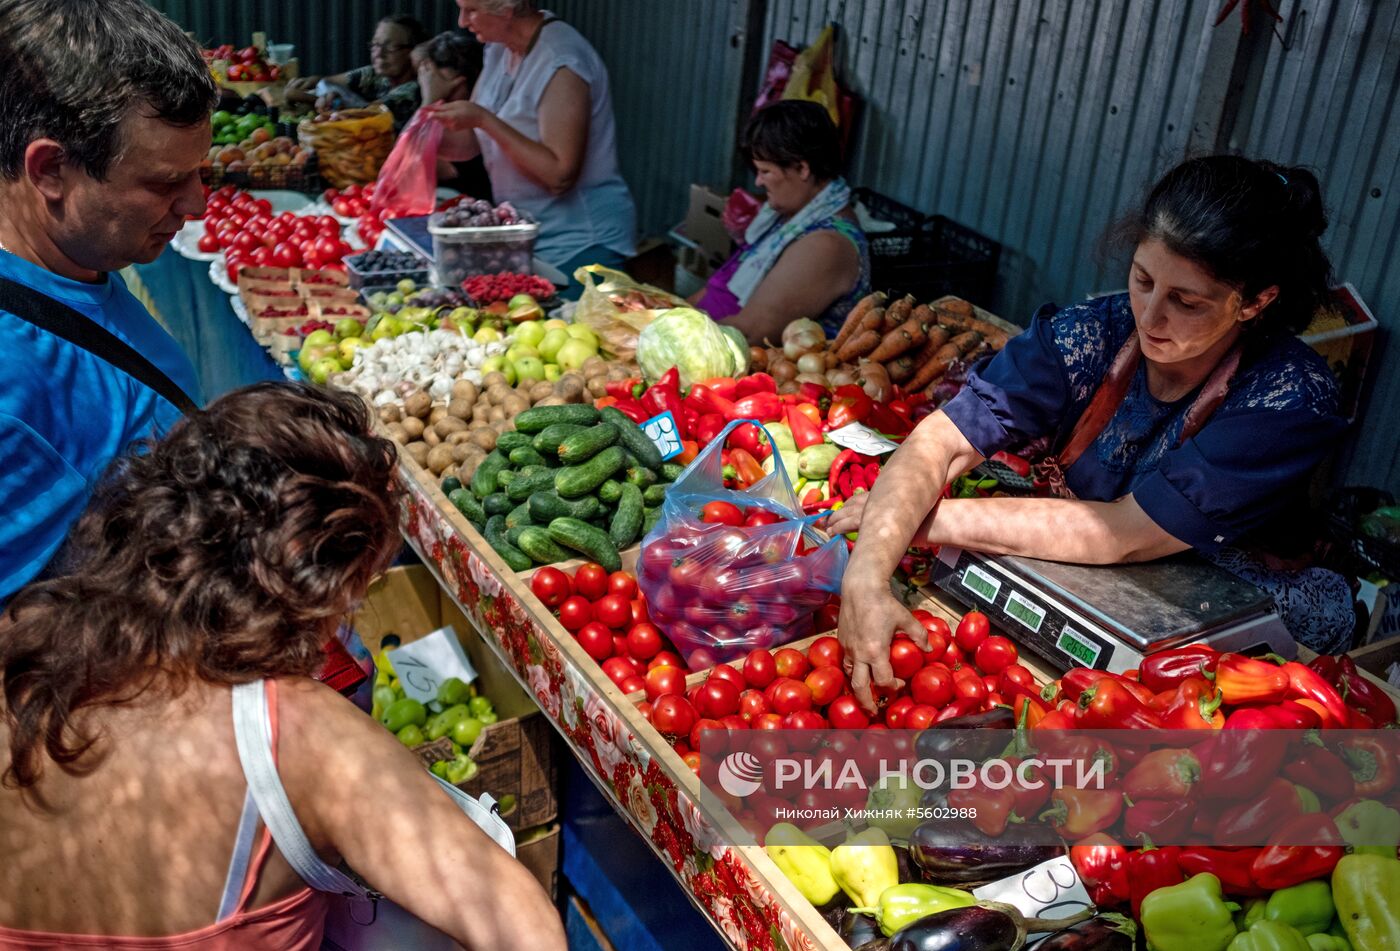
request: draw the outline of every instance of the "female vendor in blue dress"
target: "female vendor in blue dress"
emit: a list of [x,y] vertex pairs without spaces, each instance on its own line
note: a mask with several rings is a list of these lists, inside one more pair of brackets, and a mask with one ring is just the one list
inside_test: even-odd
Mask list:
[[[1295,337],[1327,296],[1330,266],[1318,240],[1327,225],[1318,182],[1310,172],[1226,155],[1185,161],[1154,186],[1142,211],[1125,222],[1125,238],[1133,249],[1128,292],[1038,314],[1031,327],[975,372],[962,392],[919,425],[895,455],[871,494],[837,512],[828,522],[832,532],[861,531],[844,579],[840,626],[858,699],[870,703],[870,685],[892,682],[887,648],[896,629],[921,634],[921,627],[891,594],[890,577],[908,545],[939,545],[1089,565],[1147,561],[1192,548],[1270,593],[1296,640],[1325,653],[1346,646],[1354,623],[1351,592],[1341,576],[1320,569],[1288,570],[1246,551],[1265,530],[1300,519],[1306,480],[1343,431],[1338,389],[1322,358]],[[1063,475],[1062,498],[1003,498],[936,501],[942,486],[999,450],[1024,447],[1043,439]]]
[[747,229],[743,245],[713,276],[692,302],[715,319],[738,328],[752,344],[780,340],[783,329],[796,318],[816,318],[833,337],[856,302],[869,293],[869,248],[852,209],[850,189],[840,175],[841,159],[838,131],[825,108],[813,102],[790,100],[777,102],[755,113],[743,135],[743,148],[755,169],[757,185],[766,191],[767,201]]
[[[424,108],[448,128],[440,154],[456,162],[482,155],[497,202],[509,202],[541,224],[534,254],[571,277],[577,267],[594,263],[618,267],[635,252],[635,207],[618,165],[615,124],[606,67],[592,46],[573,27],[537,7],[534,0],[458,0],[460,26],[472,31],[486,47],[483,68],[470,100],[435,103]],[[574,282],[564,296],[575,296],[581,288]]]

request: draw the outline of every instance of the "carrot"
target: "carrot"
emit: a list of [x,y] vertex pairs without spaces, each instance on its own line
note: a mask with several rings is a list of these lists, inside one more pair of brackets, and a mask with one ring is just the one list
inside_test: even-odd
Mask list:
[[905,387],[906,392],[915,392],[922,390],[941,377],[946,371],[949,365],[949,361],[935,358],[929,358],[916,371],[913,377]]
[[933,355],[933,359],[949,363],[960,358],[962,354],[958,345],[950,341],[951,342],[945,344]]
[[885,365],[890,378],[893,383],[902,383],[912,377],[918,366],[916,354],[908,352],[893,359]]
[[879,345],[881,338],[879,331],[875,330],[864,330],[851,337],[837,354],[838,359],[843,362],[852,361],[869,353]]
[[890,305],[886,310],[882,330],[887,333],[904,323],[910,317],[916,302],[913,297],[907,295]]
[[975,331],[967,331],[952,338],[949,342],[950,346],[955,345],[958,347],[960,355],[966,355],[976,348],[982,341],[982,336]]
[[885,302],[887,296],[882,292],[875,292],[865,297],[854,306],[848,315],[830,348],[837,351],[855,331],[862,322],[869,312]]
[[919,316],[910,316],[907,320],[888,332],[874,352],[869,355],[869,359],[883,363],[897,357],[913,348],[921,346],[927,338],[927,325],[921,322]]

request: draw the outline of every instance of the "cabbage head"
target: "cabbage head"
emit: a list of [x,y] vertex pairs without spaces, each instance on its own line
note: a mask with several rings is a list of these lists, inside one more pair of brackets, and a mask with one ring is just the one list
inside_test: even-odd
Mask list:
[[678,367],[682,385],[689,386],[709,378],[735,376],[737,367],[734,348],[726,335],[712,319],[702,312],[688,308],[673,308],[662,313],[641,331],[638,341],[636,358],[648,381],[655,381],[672,366]]
[[748,341],[736,327],[728,324],[719,324],[720,328],[728,340],[735,357],[736,368],[733,374],[735,378],[747,375],[750,367],[750,351]]

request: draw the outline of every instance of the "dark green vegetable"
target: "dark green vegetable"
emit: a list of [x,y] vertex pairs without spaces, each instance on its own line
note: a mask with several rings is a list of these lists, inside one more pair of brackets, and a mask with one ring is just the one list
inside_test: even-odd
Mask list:
[[561,423],[550,425],[533,437],[532,446],[537,452],[547,455],[556,456],[561,442],[566,438],[576,433],[584,431],[587,427],[574,424]]
[[512,509],[505,517],[506,528],[510,529],[520,526],[535,524],[530,512],[527,502],[521,502]]
[[644,505],[641,491],[635,485],[627,484],[622,486],[620,499],[609,528],[609,537],[618,550],[630,546],[637,538],[641,529],[644,513]]
[[479,529],[483,528],[487,519],[487,515],[480,501],[469,490],[459,486],[449,494],[448,498],[459,511],[474,525]]
[[514,527],[508,527],[505,532],[505,537],[508,543],[518,548],[520,547],[519,540],[522,534],[530,525],[521,524]]
[[659,507],[646,507],[643,519],[642,532],[644,536],[659,522],[662,515],[662,509]]
[[500,490],[504,491],[509,487],[510,483],[520,476],[521,470],[509,467],[509,461],[507,457],[507,468],[502,469],[497,476],[497,485]]
[[570,435],[560,442],[557,452],[559,460],[566,464],[571,465],[583,463],[604,449],[617,443],[618,439],[618,429],[610,423],[603,422]]
[[463,487],[462,481],[456,476],[447,476],[442,481],[440,487],[443,494],[449,496],[455,491]]
[[484,499],[482,503],[486,516],[503,515],[508,514],[514,507],[514,503],[512,503],[504,492],[495,492]]
[[662,464],[660,471],[662,479],[667,482],[673,482],[680,477],[685,468],[679,464],[671,462],[666,462]]
[[478,466],[471,480],[471,489],[478,499],[484,499],[498,490],[500,473],[508,469],[509,459],[499,451],[493,450]]
[[599,419],[598,411],[592,406],[580,404],[565,404],[567,405],[534,407],[518,414],[514,421],[517,431],[529,434],[539,433],[551,424],[561,423],[588,426],[596,424]]
[[513,451],[518,448],[531,446],[531,436],[515,431],[509,431],[498,436],[495,448],[503,453],[508,455]]
[[553,539],[547,529],[537,526],[526,526],[519,537],[519,547],[538,564],[550,564],[567,560],[571,557],[570,553],[559,546]]
[[616,505],[621,497],[621,483],[613,479],[609,479],[604,481],[597,491],[597,498],[602,502],[609,505]]
[[613,425],[618,429],[620,442],[626,448],[644,465],[654,470],[662,465],[661,453],[635,422],[613,406],[601,410],[600,416],[603,420]]
[[524,467],[532,465],[539,466],[547,466],[548,464],[545,458],[531,446],[521,446],[510,451],[509,458],[512,464],[518,467]]
[[668,484],[659,483],[645,488],[643,495],[644,503],[648,506],[659,506],[664,502]]
[[525,502],[532,493],[539,491],[548,491],[554,488],[555,482],[552,470],[539,468],[532,471],[527,470],[509,484],[506,491],[508,496],[513,502],[520,503]]
[[597,518],[601,512],[601,507],[596,497],[588,496],[573,500],[563,499],[551,490],[532,493],[527,501],[530,507],[530,514],[535,524],[546,525],[555,518],[564,517],[571,517],[586,521]]
[[1134,948],[1137,931],[1137,924],[1121,914],[1101,914],[1048,937],[1036,946],[1036,951],[1130,951]]
[[656,472],[639,464],[628,467],[626,471],[626,481],[630,484],[645,489],[658,483],[658,476]]
[[[618,446],[614,445],[607,448],[586,462],[575,466],[570,466],[556,471],[554,479],[554,488],[563,498],[576,498],[592,492],[621,469],[625,461],[625,451]],[[559,407],[547,407],[553,409]]]
[[524,571],[533,566],[533,561],[521,550],[509,542],[505,536],[505,516],[497,515],[488,520],[483,535],[493,549],[513,571]]
[[558,544],[583,554],[609,572],[618,571],[621,567],[620,554],[607,533],[596,527],[579,520],[565,517],[557,519],[550,523],[548,530],[551,539]]

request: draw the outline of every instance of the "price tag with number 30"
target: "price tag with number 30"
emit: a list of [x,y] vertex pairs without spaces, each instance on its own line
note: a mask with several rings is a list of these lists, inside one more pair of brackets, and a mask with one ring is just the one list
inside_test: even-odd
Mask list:
[[[1002,902],[1014,906],[1026,916],[1054,919],[1072,916],[1085,908],[1093,908],[1093,904],[1076,870],[1067,858],[1061,856],[1040,864],[1024,872],[974,889],[973,893],[977,898]],[[1040,937],[1041,932],[1029,938]]]

